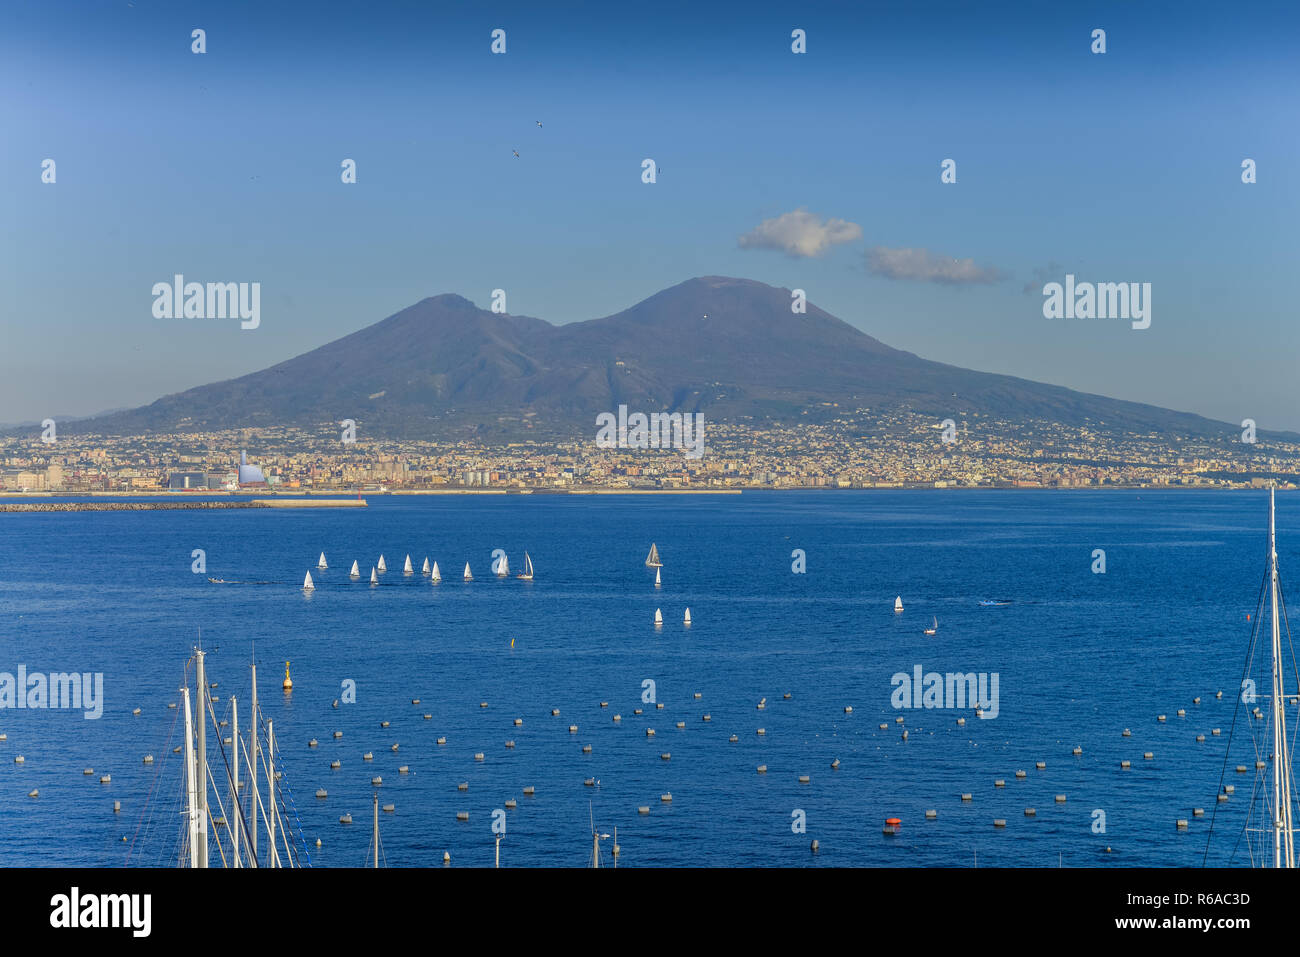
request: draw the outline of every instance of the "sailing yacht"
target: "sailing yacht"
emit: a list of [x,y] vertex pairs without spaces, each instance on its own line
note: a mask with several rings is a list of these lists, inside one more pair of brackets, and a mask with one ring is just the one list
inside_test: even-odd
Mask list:
[[685,611],[683,624],[686,626],[690,626],[692,622],[691,615],[689,607]]
[[525,562],[524,571],[516,577],[520,579],[530,581],[534,579],[534,571],[529,554],[525,551]]
[[932,627],[924,630],[924,635],[935,635],[937,631],[937,617],[932,616],[933,620]]
[[381,553],[378,561],[377,568],[378,572],[386,572],[387,568],[384,557]]
[[351,579],[358,579],[360,576],[358,561],[354,560],[349,574]]
[[656,544],[652,543],[650,550],[645,562],[648,567],[661,567],[662,563],[660,559]]
[[470,564],[467,562],[464,569],[463,576],[464,581],[468,582],[473,581],[473,577],[471,573]]
[[428,557],[426,556],[423,562],[421,571],[422,575],[430,575],[430,563]]
[[660,571],[658,567],[656,569],[655,587],[661,587],[661,580]]
[[656,627],[661,627],[663,623],[663,619],[661,609],[656,609],[654,619],[654,623]]
[[497,577],[502,578],[508,577],[509,571],[508,559],[507,555],[503,552],[496,566],[496,571]]
[[436,584],[441,582],[442,580],[437,562],[435,561],[432,566],[431,575],[431,583]]
[[322,552],[319,557],[317,568],[321,570],[327,569],[328,567],[325,554]]
[[408,553],[405,557],[403,571],[404,575],[409,575],[413,574],[413,568],[409,554]]
[[305,576],[304,582],[302,586],[304,591],[311,591],[315,589],[315,586],[309,570]]
[[370,583],[372,586],[378,584],[378,579],[376,569],[372,566],[372,572],[370,578]]
[[[1258,700],[1269,700],[1269,713],[1257,708],[1254,717],[1266,719],[1257,722],[1233,720],[1233,729],[1229,733],[1228,749],[1231,754],[1234,732],[1245,724],[1253,741],[1243,747],[1254,753],[1256,775],[1244,830],[1246,847],[1252,865],[1295,868],[1294,816],[1300,797],[1296,792],[1292,766],[1293,731],[1288,730],[1285,704],[1295,696],[1285,691],[1284,677],[1296,674],[1295,656],[1278,568],[1274,491],[1269,489],[1269,523],[1266,565],[1248,648],[1246,670],[1232,673],[1249,679],[1258,689]],[[1270,651],[1266,656],[1257,641],[1263,639],[1262,623],[1266,614],[1270,619]],[[1230,763],[1226,756],[1219,783],[1219,800],[1232,789],[1223,784]],[[1244,703],[1245,692],[1236,694],[1238,711]],[[1213,819],[1204,854],[1208,858],[1210,840],[1213,834]],[[1235,839],[1228,839],[1234,857],[1237,849]],[[1284,661],[1284,647],[1288,649],[1293,661]]]
[[897,596],[894,605],[894,612],[899,613],[903,612],[904,608],[901,600],[901,596]]

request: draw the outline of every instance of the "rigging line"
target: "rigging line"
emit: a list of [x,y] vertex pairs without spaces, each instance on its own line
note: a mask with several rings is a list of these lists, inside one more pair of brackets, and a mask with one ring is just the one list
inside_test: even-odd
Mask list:
[[[231,809],[240,811],[240,819],[242,823],[243,813],[242,800],[233,785],[233,773],[228,755],[226,754],[224,740],[220,727],[217,723],[210,699],[207,704],[207,712],[212,721],[213,728],[216,735],[219,747],[219,752],[222,758],[226,773],[226,783],[235,794]],[[214,794],[218,791],[216,781],[212,779],[212,783]],[[232,839],[236,844],[236,853],[238,852],[237,839],[232,833]],[[231,829],[227,818],[227,831]],[[212,778],[211,770],[209,766],[209,778]],[[222,814],[226,815],[223,807]],[[218,795],[218,803],[220,799]]]
[[[232,841],[232,846],[237,853],[238,848],[234,846],[234,838],[230,828],[228,816],[222,803],[215,780],[209,767],[208,779],[212,784],[213,792],[221,818],[225,823],[225,828]],[[212,812],[212,807],[210,803],[207,807],[209,821],[211,825],[211,834],[216,840],[223,867],[228,866],[222,842],[220,838],[220,827]]]
[[[278,819],[282,824],[286,817],[278,815],[279,809],[282,805],[287,812],[288,806],[284,804],[282,794],[277,800],[277,792],[288,791],[298,825],[298,835],[302,840],[305,849],[306,839],[303,833],[295,802],[293,802],[291,787],[282,781],[276,781],[272,794],[275,802]],[[279,766],[279,774],[283,777],[287,775],[288,769],[282,758],[282,750],[277,739],[268,757]],[[267,748],[262,748],[263,766],[266,767],[267,753]],[[265,725],[265,716],[259,708],[259,724]],[[293,860],[297,864],[298,858],[296,841]],[[310,855],[308,851],[307,856],[310,864]]]
[[[1202,867],[1206,866],[1210,844],[1213,835],[1219,802],[1218,795],[1223,793],[1223,786],[1238,714],[1242,702],[1241,685],[1240,683],[1235,694],[1234,712],[1220,776],[1214,809],[1212,815],[1202,862]],[[1249,671],[1258,632],[1260,628],[1260,621],[1264,598],[1265,582],[1269,580],[1271,570],[1267,570],[1261,582],[1260,590],[1257,600],[1255,620],[1253,624],[1241,681],[1243,685]]]
[[[136,827],[133,834],[123,866],[129,866],[130,858],[146,812],[151,809],[151,799],[163,769],[163,761],[154,771],[145,803],[137,817]],[[169,748],[179,716],[179,707],[174,715],[165,747]]]

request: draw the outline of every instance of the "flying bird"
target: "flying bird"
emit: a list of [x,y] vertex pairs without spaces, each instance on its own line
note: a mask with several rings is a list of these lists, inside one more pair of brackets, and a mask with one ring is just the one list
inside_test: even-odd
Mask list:
[[540,120],[536,121],[537,126],[540,128],[544,125],[542,123]]
[[517,150],[512,150],[514,156],[518,158],[520,155]]

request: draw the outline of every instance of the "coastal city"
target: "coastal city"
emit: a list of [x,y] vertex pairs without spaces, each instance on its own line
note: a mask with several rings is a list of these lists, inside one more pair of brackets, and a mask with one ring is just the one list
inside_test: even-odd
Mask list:
[[696,458],[673,449],[606,448],[587,435],[566,440],[492,441],[480,438],[438,442],[397,440],[341,441],[337,430],[284,428],[141,436],[61,435],[55,443],[42,442],[40,430],[0,438],[0,488],[7,492],[69,494],[263,490],[289,492],[486,492],[716,491],[754,489],[1181,487],[1296,487],[1300,482],[1300,444],[1261,437],[1252,443],[1226,428],[1222,438],[1127,434],[1041,422],[1006,422],[975,414],[942,421],[912,412],[863,410],[824,422],[760,426],[707,422],[704,454]]

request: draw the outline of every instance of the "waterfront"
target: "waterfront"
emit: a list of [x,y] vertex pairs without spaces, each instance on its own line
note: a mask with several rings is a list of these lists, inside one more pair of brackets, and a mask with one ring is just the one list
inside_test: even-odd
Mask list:
[[[78,712],[0,710],[0,864],[102,864],[172,863],[179,831],[176,688],[200,627],[217,696],[247,695],[247,664],[256,640],[262,705],[273,721],[313,864],[358,867],[366,854],[372,776],[381,775],[385,858],[390,865],[491,864],[491,811],[514,797],[501,857],[506,865],[582,865],[590,851],[588,800],[601,830],[619,829],[620,865],[971,865],[1155,865],[1199,865],[1226,741],[1209,730],[1229,727],[1264,556],[1265,494],[1185,491],[963,492],[748,493],[738,496],[379,496],[361,509],[6,515],[0,561],[1,671],[71,669],[104,673],[104,717],[89,722]],[[914,669],[1000,674],[999,717],[982,722],[970,711],[893,709],[891,676]],[[1284,493],[1278,498],[1281,571],[1300,568],[1300,501]],[[489,570],[493,548],[535,561],[537,581],[497,580]],[[444,584],[400,573],[405,553],[441,562]],[[353,558],[367,570],[383,552],[390,569],[379,588],[346,579]],[[1218,830],[1233,835],[1249,802],[1244,793],[1219,807]],[[652,540],[664,558],[662,589],[642,562]],[[357,703],[331,708],[344,679],[356,681]],[[1185,833],[1173,828],[1194,806],[1208,809]],[[293,696],[278,691],[285,658],[292,662]],[[880,824],[893,815],[905,822],[899,835],[883,837]],[[310,567],[318,588],[309,599],[296,586]],[[215,586],[205,576],[279,584]],[[792,833],[793,811],[806,812],[807,834]],[[194,549],[204,550],[207,576],[192,571]],[[1092,573],[1096,548],[1106,550],[1106,573]],[[793,574],[794,549],[805,551],[806,573]],[[663,709],[641,701],[648,678]],[[1107,832],[1092,832],[1096,809],[1106,812]],[[322,549],[332,565],[322,576],[313,566]],[[979,607],[990,596],[1014,600],[1005,607]],[[458,580],[467,559],[477,581]]]

